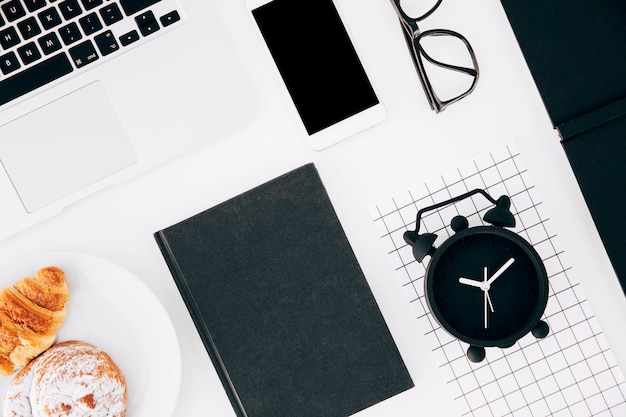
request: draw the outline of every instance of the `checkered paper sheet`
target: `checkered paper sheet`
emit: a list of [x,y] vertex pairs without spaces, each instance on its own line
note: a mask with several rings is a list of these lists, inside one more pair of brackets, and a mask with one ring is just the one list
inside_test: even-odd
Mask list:
[[[626,382],[579,282],[562,249],[530,175],[515,145],[511,141],[447,172],[411,186],[377,202],[369,207],[372,219],[397,278],[394,282],[402,286],[459,412],[462,416],[517,417],[571,416],[618,417],[626,416]],[[403,240],[404,230],[415,230],[415,219],[418,210],[476,188],[482,188],[495,198],[505,194],[511,196],[511,209],[517,220],[514,230],[532,244],[544,261],[549,277],[550,295],[543,319],[550,325],[550,334],[539,341],[529,334],[508,349],[486,348],[486,360],[479,363],[470,363],[465,354],[468,345],[455,339],[439,326],[429,310],[424,295],[425,266],[414,260],[411,249]],[[436,246],[453,233],[449,226],[451,218],[458,214],[466,215],[471,226],[482,224],[482,215],[492,206],[483,196],[477,196],[423,215],[420,232],[431,232],[439,235]]]

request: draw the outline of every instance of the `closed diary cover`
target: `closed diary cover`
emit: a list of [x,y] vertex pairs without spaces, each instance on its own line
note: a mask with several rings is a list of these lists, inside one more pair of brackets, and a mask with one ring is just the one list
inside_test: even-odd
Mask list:
[[413,383],[346,237],[314,165],[308,164],[159,232],[155,236],[179,289],[238,416],[259,417],[346,417],[412,387]]
[[[554,126],[559,127],[610,105],[617,106],[622,99],[626,98],[626,53],[626,3],[622,0],[500,0],[546,108]],[[620,106],[623,113],[626,108]]]
[[626,187],[626,66],[626,3],[622,0],[501,0],[502,4],[553,125],[558,130],[564,150],[623,290],[626,295],[626,257],[624,251],[626,240],[626,196],[623,192]]

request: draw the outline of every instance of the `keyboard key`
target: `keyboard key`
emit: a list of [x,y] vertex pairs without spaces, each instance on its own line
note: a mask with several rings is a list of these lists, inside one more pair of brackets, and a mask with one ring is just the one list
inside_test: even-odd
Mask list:
[[27,8],[30,12],[33,12],[42,8],[46,6],[46,1],[44,0],[24,0],[24,2]]
[[24,8],[18,0],[11,0],[2,4],[1,8],[4,12],[6,17],[9,22],[12,22],[24,16],[25,16],[26,12]]
[[92,9],[103,4],[103,0],[81,0],[83,6],[87,11]]
[[5,75],[10,73],[20,68],[19,62],[14,52],[10,52],[1,56],[0,57],[0,71]]
[[99,10],[101,16],[105,24],[109,26],[123,19],[123,16],[117,4],[113,3],[111,5],[104,7]]
[[81,26],[86,36],[88,36],[102,29],[103,25],[95,12],[87,15],[79,19],[80,26]]
[[73,22],[64,26],[59,29],[59,33],[65,45],[69,45],[81,39],[82,35],[76,23]]
[[41,58],[41,54],[38,49],[34,42],[31,42],[17,49],[19,55],[24,65],[28,65],[32,63]]
[[143,36],[147,36],[159,30],[160,27],[152,11],[148,11],[136,17],[135,16],[135,20],[139,28],[139,29]]
[[87,40],[69,49],[69,52],[76,67],[80,68],[99,59],[99,57],[92,42],[89,40]]
[[130,16],[146,8],[159,2],[161,0],[121,0],[120,2],[123,9],[127,16]]
[[45,55],[48,55],[62,48],[62,45],[56,33],[52,32],[38,39],[38,42],[41,48]]
[[55,8],[52,7],[48,9],[39,13],[38,17],[41,23],[45,30],[48,30],[52,28],[61,24],[62,20],[59,14]]
[[17,45],[20,41],[19,37],[15,28],[11,26],[1,31],[0,32],[0,45],[5,50]]
[[77,0],[66,0],[58,4],[58,6],[65,20],[69,20],[81,14],[82,10],[79,5]]
[[5,104],[17,98],[51,82],[73,71],[70,61],[63,52],[50,58],[20,72],[8,78],[0,79],[0,105]]
[[41,30],[37,21],[34,17],[30,17],[18,23],[17,26],[24,40],[27,40],[31,38],[40,34]]
[[111,31],[107,31],[94,37],[94,40],[102,56],[105,56],[118,50],[119,50],[119,45],[116,40],[115,37]]
[[120,37],[120,41],[122,45],[123,46],[127,46],[139,40],[140,38],[139,33],[135,30],[133,30],[121,36]]
[[180,17],[179,13],[175,10],[174,10],[160,17],[160,21],[163,27],[166,27],[176,22],[180,21]]

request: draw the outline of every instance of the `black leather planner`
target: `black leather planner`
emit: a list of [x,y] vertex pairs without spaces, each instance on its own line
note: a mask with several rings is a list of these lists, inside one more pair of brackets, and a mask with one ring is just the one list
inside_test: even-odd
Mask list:
[[597,0],[592,2],[583,0],[501,0],[522,52],[553,124],[559,133],[563,147],[607,252],[624,291],[626,292],[626,173],[626,4],[623,0]]
[[194,322],[238,416],[259,417],[346,417],[412,387],[413,383],[333,208],[315,166],[310,164],[294,170],[157,233],[155,237]]

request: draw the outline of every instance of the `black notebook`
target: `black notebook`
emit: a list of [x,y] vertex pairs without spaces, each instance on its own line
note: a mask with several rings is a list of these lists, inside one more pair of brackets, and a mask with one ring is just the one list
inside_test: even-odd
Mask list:
[[412,387],[413,383],[341,226],[314,165],[308,164],[159,232],[155,237],[194,322],[238,416],[258,417],[346,417]]
[[553,124],[559,133],[563,147],[613,266],[626,294],[626,172],[626,3],[622,0],[501,0],[522,52]]

